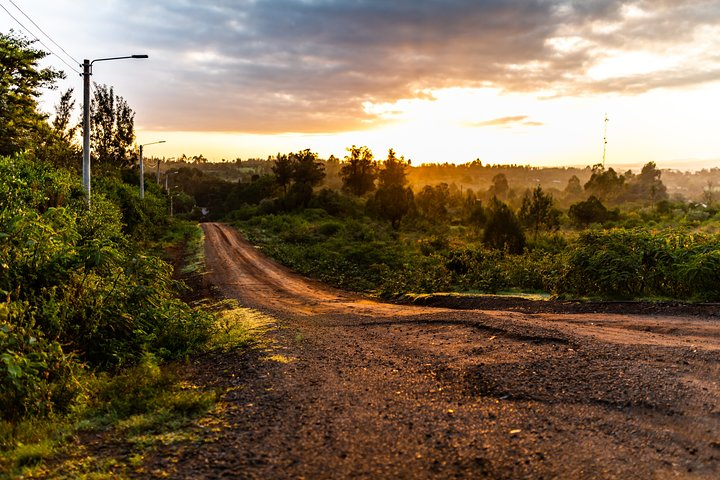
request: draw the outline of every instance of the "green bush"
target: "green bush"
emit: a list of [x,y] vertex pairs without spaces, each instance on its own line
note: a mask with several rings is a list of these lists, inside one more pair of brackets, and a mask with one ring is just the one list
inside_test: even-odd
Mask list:
[[213,321],[211,315],[189,307],[174,296],[178,286],[172,278],[172,268],[158,258],[142,252],[136,242],[128,240],[122,219],[137,218],[136,229],[150,222],[157,228],[162,210],[148,196],[144,204],[129,187],[113,183],[129,210],[123,210],[97,190],[89,209],[69,174],[20,157],[0,158],[0,192],[7,200],[0,214],[0,298],[4,298],[1,343],[3,353],[0,386],[7,408],[3,408],[5,417],[44,413],[67,406],[74,393],[71,378],[83,364],[93,369],[111,369],[135,363],[149,351],[163,358],[178,357],[199,349],[212,333]]

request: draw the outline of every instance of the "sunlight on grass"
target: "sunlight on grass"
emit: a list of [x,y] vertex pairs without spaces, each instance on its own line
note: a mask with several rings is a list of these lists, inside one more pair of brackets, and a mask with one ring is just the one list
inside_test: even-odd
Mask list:
[[237,305],[235,301],[224,301],[228,308],[218,313],[216,327],[216,333],[209,343],[211,350],[228,351],[235,348],[245,348],[258,343],[269,342],[264,335],[276,325],[276,319],[259,311]]
[[280,354],[274,354],[267,357],[265,358],[269,361],[273,361],[279,363],[288,364],[294,361],[295,360],[291,358]]

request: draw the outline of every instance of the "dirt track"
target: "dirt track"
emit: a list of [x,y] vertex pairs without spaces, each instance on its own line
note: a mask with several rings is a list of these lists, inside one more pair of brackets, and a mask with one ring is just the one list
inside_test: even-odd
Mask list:
[[230,407],[215,420],[221,426],[206,434],[205,444],[173,454],[174,478],[529,478],[608,479],[720,478],[720,320],[693,316],[658,317],[609,314],[563,314],[441,309],[377,303],[329,288],[294,274],[260,255],[231,228],[218,224],[204,224],[209,279],[226,296],[275,317],[273,352],[215,358],[209,369],[223,374],[217,385],[230,386],[225,397]]

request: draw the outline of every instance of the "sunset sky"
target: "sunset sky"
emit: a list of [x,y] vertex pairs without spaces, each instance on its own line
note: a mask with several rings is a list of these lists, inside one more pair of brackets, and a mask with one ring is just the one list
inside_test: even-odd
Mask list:
[[[352,144],[368,146],[382,159],[390,146],[416,164],[427,162],[465,163],[479,157],[483,162],[541,165],[589,165],[602,161],[604,116],[609,116],[607,161],[611,167],[656,161],[660,167],[685,169],[720,166],[720,139],[717,110],[720,105],[720,1],[713,1],[397,0],[208,0],[0,0],[0,4],[63,58],[68,58],[12,4],[16,5],[77,61],[146,52],[150,59],[95,63],[93,81],[114,86],[136,112],[137,143],[168,141],[148,148],[145,155],[171,156],[203,154],[212,160],[258,157],[309,148],[324,156],[343,157]],[[59,88],[75,87],[79,106],[83,80],[54,55],[45,62],[69,74]],[[24,31],[4,10],[0,9],[0,30]],[[43,97],[44,110],[50,111],[60,96],[58,90]]]

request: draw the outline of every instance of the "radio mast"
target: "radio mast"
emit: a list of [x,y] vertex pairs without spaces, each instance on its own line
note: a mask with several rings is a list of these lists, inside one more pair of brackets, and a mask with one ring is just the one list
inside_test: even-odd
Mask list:
[[609,120],[606,112],[604,120],[604,141],[603,152],[602,161],[603,171],[605,167],[606,158],[607,146],[608,141],[607,140],[607,127]]

